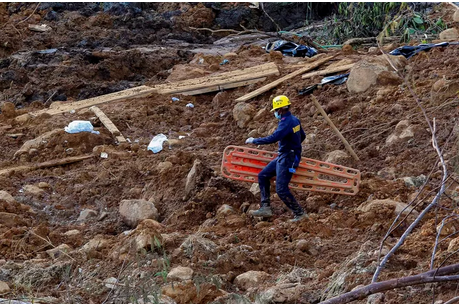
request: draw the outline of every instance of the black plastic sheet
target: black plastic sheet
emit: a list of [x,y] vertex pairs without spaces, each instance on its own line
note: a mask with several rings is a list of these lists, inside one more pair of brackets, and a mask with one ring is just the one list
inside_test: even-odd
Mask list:
[[394,50],[389,53],[391,55],[397,55],[395,56],[402,55],[408,59],[420,52],[424,51],[428,51],[433,48],[436,47],[445,47],[450,45],[451,44],[457,44],[459,43],[440,42],[442,43],[434,44],[433,43],[427,44],[421,44],[417,46],[403,46],[398,48]]
[[312,93],[319,85],[330,84],[338,85],[342,84],[346,82],[350,73],[338,75],[333,76],[329,76],[322,79],[320,83],[310,86],[298,91],[299,96],[300,95],[306,95]]
[[268,53],[272,51],[280,51],[283,55],[287,56],[298,57],[311,57],[318,54],[317,49],[303,45],[301,45],[291,42],[283,40],[279,40],[277,41],[268,43],[265,48]]

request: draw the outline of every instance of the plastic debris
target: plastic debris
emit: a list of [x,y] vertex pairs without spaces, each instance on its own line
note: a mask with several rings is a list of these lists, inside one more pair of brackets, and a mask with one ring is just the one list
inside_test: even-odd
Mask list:
[[102,158],[106,158],[104,159],[108,158],[108,154],[105,152],[101,152],[100,157]]
[[152,139],[147,148],[147,150],[149,150],[153,152],[153,153],[157,153],[161,151],[163,148],[163,144],[167,139],[167,137],[163,134],[158,134]]
[[307,87],[299,91],[298,92],[299,95],[303,95],[312,93],[319,85],[330,84],[338,85],[342,84],[346,82],[350,73],[338,75],[333,76],[329,76],[322,79],[320,83]]
[[403,46],[398,48],[394,50],[389,53],[391,55],[396,55],[394,56],[402,55],[406,58],[408,59],[420,52],[424,51],[428,51],[433,48],[436,47],[445,47],[449,45],[455,45],[459,44],[459,43],[455,43],[441,42],[443,43],[432,44],[434,43],[426,44],[421,44],[417,46]]
[[69,125],[63,129],[68,133],[72,133],[71,134],[83,132],[90,132],[96,134],[100,134],[100,132],[98,131],[94,131],[94,129],[90,121],[85,121],[77,120],[69,123]]
[[298,57],[311,57],[318,54],[318,52],[315,48],[306,46],[283,40],[279,40],[277,41],[268,43],[265,48],[266,52],[276,51],[280,51],[283,55],[287,56]]
[[188,108],[194,108],[194,105],[191,103],[189,103],[185,106]]
[[182,139],[186,137],[186,136],[181,135],[177,138],[180,139]]
[[224,65],[229,63],[230,61],[228,59],[224,59],[220,64],[220,65]]
[[180,101],[180,99],[175,97],[173,97],[170,99],[174,102],[176,102]]
[[49,49],[41,50],[34,52],[37,54],[55,54],[53,53],[57,52],[58,49],[56,48],[52,48],[54,49]]

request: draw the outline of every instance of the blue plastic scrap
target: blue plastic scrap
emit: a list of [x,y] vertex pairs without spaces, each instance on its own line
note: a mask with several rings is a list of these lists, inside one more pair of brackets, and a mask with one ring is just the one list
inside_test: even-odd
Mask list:
[[283,40],[279,40],[277,41],[268,43],[265,48],[266,52],[276,51],[280,51],[283,55],[287,56],[298,57],[311,57],[318,54],[318,52],[315,48],[306,46]]
[[394,56],[402,55],[406,58],[408,59],[420,52],[424,51],[428,51],[433,48],[436,47],[445,47],[452,44],[459,44],[457,43],[456,43],[443,42],[435,44],[431,43],[427,44],[421,44],[417,46],[403,46],[398,48],[394,50],[389,53],[391,55],[396,55]]

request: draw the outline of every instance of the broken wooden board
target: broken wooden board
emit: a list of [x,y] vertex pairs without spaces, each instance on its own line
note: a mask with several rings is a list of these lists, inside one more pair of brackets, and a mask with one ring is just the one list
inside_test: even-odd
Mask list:
[[123,143],[127,142],[126,140],[119,130],[107,116],[105,113],[96,106],[93,106],[89,109],[97,116],[101,122],[108,130],[118,141],[119,143]]
[[155,86],[156,92],[160,94],[175,94],[180,93],[186,95],[194,95],[216,91],[227,88],[233,88],[250,84],[252,80],[260,81],[261,78],[272,75],[279,75],[279,71],[276,64],[272,63],[262,65],[240,70],[213,75],[190,80],[186,80],[168,84],[164,84]]
[[146,86],[141,86],[133,88],[113,93],[107,94],[92,98],[74,102],[65,103],[54,108],[40,110],[40,111],[33,112],[23,115],[27,115],[38,116],[44,114],[54,115],[63,113],[68,112],[72,110],[77,110],[90,107],[96,105],[105,103],[110,102],[142,97],[148,96],[150,94],[155,92],[154,88]]
[[277,86],[281,83],[287,80],[295,77],[306,72],[318,67],[319,66],[327,62],[333,58],[338,55],[334,55],[336,56],[329,56],[307,65],[304,67],[279,79],[264,86],[256,90],[238,98],[235,100],[238,102],[246,101],[255,97]]
[[302,78],[303,79],[310,78],[315,76],[319,76],[326,75],[338,72],[340,72],[348,70],[354,66],[354,63],[350,64],[349,64],[332,68],[328,68],[320,71],[311,72],[303,75]]
[[20,166],[11,168],[1,169],[0,172],[0,176],[2,175],[6,175],[15,172],[19,172],[30,171],[45,168],[64,165],[73,163],[88,159],[94,157],[94,155],[85,155],[81,156],[78,156],[65,158],[63,159],[53,160],[29,166]]

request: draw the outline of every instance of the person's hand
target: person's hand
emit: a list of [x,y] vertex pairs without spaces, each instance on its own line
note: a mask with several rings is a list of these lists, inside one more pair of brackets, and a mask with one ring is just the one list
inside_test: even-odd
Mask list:
[[251,137],[249,138],[244,142],[247,144],[253,144],[254,139],[255,138]]

